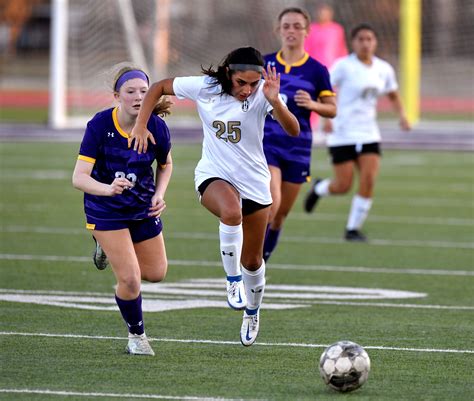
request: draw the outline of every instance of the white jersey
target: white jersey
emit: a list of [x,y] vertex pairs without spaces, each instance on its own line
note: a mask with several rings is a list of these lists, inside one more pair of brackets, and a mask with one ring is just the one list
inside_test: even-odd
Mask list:
[[393,68],[385,61],[377,57],[373,57],[373,61],[370,66],[363,63],[353,53],[336,61],[330,72],[331,85],[337,88],[337,114],[333,122],[333,133],[327,136],[327,146],[337,146],[380,142],[381,138],[379,129],[376,121],[377,113],[377,103],[378,97],[397,90],[398,86]]
[[202,156],[195,170],[195,183],[196,191],[200,184],[209,178],[218,177],[228,181],[236,188],[242,199],[248,199],[266,205],[272,202],[270,191],[270,175],[263,149],[263,129],[266,115],[273,109],[263,94],[263,80],[259,84],[257,90],[244,102],[226,94],[219,95],[222,89],[221,85],[213,86],[214,79],[207,76],[174,78],[173,89],[176,96],[181,99],[186,98],[196,102],[199,115],[202,121],[204,134]]

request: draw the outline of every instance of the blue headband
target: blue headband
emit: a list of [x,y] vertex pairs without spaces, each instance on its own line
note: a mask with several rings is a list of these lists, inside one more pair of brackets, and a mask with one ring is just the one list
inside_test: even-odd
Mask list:
[[114,90],[118,92],[123,84],[127,81],[132,79],[139,78],[145,81],[149,84],[149,79],[148,77],[143,71],[139,70],[130,70],[122,74],[116,82]]

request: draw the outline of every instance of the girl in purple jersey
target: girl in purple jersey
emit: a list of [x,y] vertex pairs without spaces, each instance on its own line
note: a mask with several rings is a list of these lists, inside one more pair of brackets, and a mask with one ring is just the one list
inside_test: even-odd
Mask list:
[[273,200],[264,245],[263,256],[266,262],[277,245],[278,239],[285,220],[294,204],[302,185],[309,178],[310,170],[312,139],[312,134],[309,120],[311,111],[329,119],[336,115],[335,95],[331,87],[328,73],[326,68],[308,55],[305,51],[304,46],[305,38],[309,35],[310,15],[304,10],[297,7],[291,7],[283,10],[278,17],[277,31],[281,39],[282,47],[277,53],[265,56],[266,62],[280,70],[282,83],[280,92],[286,101],[288,107],[298,119],[301,127],[301,133],[299,138],[283,137],[271,120],[267,118],[265,129],[264,149],[271,176],[271,192]]
[[[166,206],[164,198],[172,170],[169,133],[165,123],[157,114],[167,114],[170,104],[165,101],[157,104],[147,126],[158,145],[152,146],[140,157],[128,147],[128,134],[134,125],[149,83],[148,76],[140,69],[125,64],[116,74],[113,85],[114,96],[118,103],[118,107],[100,112],[89,122],[83,139],[73,175],[73,186],[84,192],[84,203],[88,229],[92,230],[94,237],[107,256],[117,281],[115,299],[130,333],[126,351],[131,354],[155,355],[146,337],[144,328],[140,287],[142,279],[152,282],[158,282],[164,279],[167,271],[167,259],[160,216]],[[154,176],[152,165],[156,159],[158,165]]]

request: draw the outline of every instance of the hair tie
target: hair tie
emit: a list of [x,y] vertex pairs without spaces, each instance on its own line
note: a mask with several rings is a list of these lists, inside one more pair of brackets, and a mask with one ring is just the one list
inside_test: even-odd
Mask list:
[[251,70],[256,71],[262,73],[263,69],[263,67],[259,65],[249,64],[229,64],[229,69],[235,71],[244,71]]
[[117,79],[114,90],[118,92],[123,84],[127,81],[131,79],[139,78],[145,81],[149,84],[149,80],[148,76],[142,71],[140,70],[130,70],[125,72]]

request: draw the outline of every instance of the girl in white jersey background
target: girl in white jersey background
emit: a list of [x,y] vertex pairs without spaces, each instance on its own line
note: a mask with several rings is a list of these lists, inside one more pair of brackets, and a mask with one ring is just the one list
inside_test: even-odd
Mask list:
[[219,218],[220,255],[227,277],[227,300],[231,308],[244,311],[240,334],[241,344],[248,346],[253,344],[259,331],[259,308],[263,298],[265,283],[265,264],[262,258],[264,238],[272,200],[270,190],[270,175],[263,149],[263,129],[266,116],[270,112],[290,136],[299,135],[299,123],[279,96],[280,76],[273,67],[264,68],[264,60],[259,51],[251,47],[242,47],[230,52],[215,70],[211,67],[202,71],[204,75],[200,76],[171,78],[154,83],[145,96],[131,139],[135,138],[134,148],[139,152],[147,147],[147,137],[153,144],[154,138],[146,131],[146,123],[154,105],[161,96],[167,94],[195,101],[202,122],[204,134],[202,156],[195,170],[195,188],[199,192],[202,205]]
[[400,127],[404,130],[409,130],[410,126],[406,118],[398,90],[398,86],[393,68],[385,61],[375,56],[377,45],[377,37],[373,28],[367,24],[360,24],[353,29],[351,34],[353,53],[337,61],[330,71],[331,83],[336,89],[338,113],[333,123],[327,119],[325,130],[330,133],[326,139],[332,159],[334,175],[332,179],[316,179],[306,197],[304,207],[307,213],[312,211],[320,197],[347,193],[351,189],[355,169],[359,174],[359,189],[353,198],[344,236],[347,241],[367,241],[366,237],[360,230],[371,208],[375,182],[379,170],[381,153],[380,146],[381,137],[376,120],[378,97],[386,94],[399,117]]

